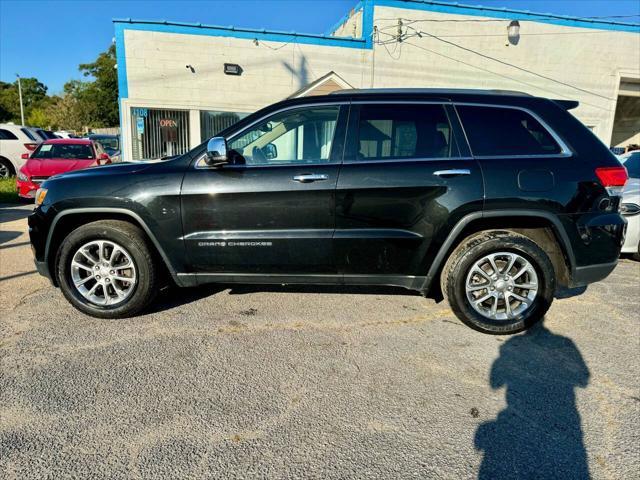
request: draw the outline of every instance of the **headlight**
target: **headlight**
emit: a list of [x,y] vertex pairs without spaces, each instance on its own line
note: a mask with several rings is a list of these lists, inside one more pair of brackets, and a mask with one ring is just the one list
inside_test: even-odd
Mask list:
[[36,193],[35,200],[35,206],[39,206],[43,203],[48,191],[46,188],[39,188]]
[[29,181],[29,177],[21,171],[19,171],[17,175],[17,179],[24,182]]
[[628,216],[635,215],[639,213],[640,213],[640,205],[639,205],[632,203],[622,203],[620,207],[620,212],[624,215]]

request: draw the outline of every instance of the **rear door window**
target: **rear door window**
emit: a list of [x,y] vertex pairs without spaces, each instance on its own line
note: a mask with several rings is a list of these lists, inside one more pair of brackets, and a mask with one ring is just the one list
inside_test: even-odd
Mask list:
[[29,129],[25,128],[21,128],[20,130],[30,139],[33,141],[37,141],[35,136],[34,135]]
[[356,157],[358,161],[423,159],[448,158],[460,155],[453,139],[453,133],[443,106],[430,104],[413,104],[385,105],[361,105],[358,127],[358,143]]
[[510,156],[519,155],[523,156],[550,155],[562,153],[562,149],[547,129],[540,124],[533,116],[522,110],[509,108],[474,106],[458,106],[456,108],[459,114],[473,154],[477,156]]

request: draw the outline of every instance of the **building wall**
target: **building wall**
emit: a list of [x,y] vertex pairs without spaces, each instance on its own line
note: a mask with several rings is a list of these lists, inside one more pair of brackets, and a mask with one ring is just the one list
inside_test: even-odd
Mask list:
[[[521,36],[517,45],[507,44],[508,16],[490,12],[500,18],[466,15],[424,9],[424,4],[386,0],[364,0],[364,7],[346,19],[329,38],[314,38],[301,41],[295,36],[280,35],[281,40],[265,39],[266,34],[239,33],[222,29],[181,28],[181,33],[172,32],[162,25],[121,25],[123,33],[118,62],[126,65],[126,72],[119,71],[126,81],[127,92],[121,103],[125,158],[132,158],[130,107],[189,109],[190,146],[200,143],[200,111],[250,112],[287,97],[300,88],[332,71],[356,88],[383,87],[435,87],[521,90],[534,95],[578,100],[581,104],[573,113],[607,144],[611,142],[620,78],[640,80],[640,34],[631,32],[579,27],[521,20]],[[335,39],[340,35],[351,35],[354,21],[360,23],[361,43]],[[223,63],[240,64],[243,70],[242,76],[224,75]],[[398,19],[402,19],[402,42],[396,41]],[[513,66],[487,58],[493,57]]]
[[511,67],[435,39],[423,33],[398,44],[376,45],[374,87],[405,87],[409,86],[500,89],[517,90],[540,96],[578,100],[580,105],[573,113],[606,143],[610,141],[620,78],[626,74],[640,79],[640,35],[628,32],[571,27],[520,20],[521,39],[517,45],[507,45],[507,20],[496,22],[480,22],[491,18],[384,7],[375,7],[374,22],[378,29],[380,41],[391,40],[396,32],[398,17],[415,30],[407,30],[413,35],[417,29],[461,46],[594,93],[594,95]]

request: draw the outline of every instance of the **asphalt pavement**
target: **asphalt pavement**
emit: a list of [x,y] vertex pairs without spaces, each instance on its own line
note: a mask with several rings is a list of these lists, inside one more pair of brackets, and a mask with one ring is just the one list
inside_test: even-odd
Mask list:
[[25,218],[30,206],[0,206],[0,477],[5,478],[457,478],[637,478],[640,463],[640,263],[624,259],[609,278],[591,286],[581,295],[555,301],[543,324],[526,333],[510,337],[482,335],[462,325],[443,302],[439,304],[401,289],[274,286],[218,286],[164,291],[152,312],[128,320],[99,320],[81,314],[65,301],[62,294],[34,271]]

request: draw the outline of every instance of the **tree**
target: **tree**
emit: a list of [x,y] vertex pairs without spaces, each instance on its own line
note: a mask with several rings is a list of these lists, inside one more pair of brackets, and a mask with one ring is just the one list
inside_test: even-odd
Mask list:
[[79,65],[79,69],[84,75],[93,77],[95,80],[89,84],[86,92],[91,98],[96,108],[95,117],[95,126],[113,126],[119,124],[118,94],[118,85],[116,65],[116,57],[115,46],[111,45],[106,52],[100,53],[96,61],[92,63]]

